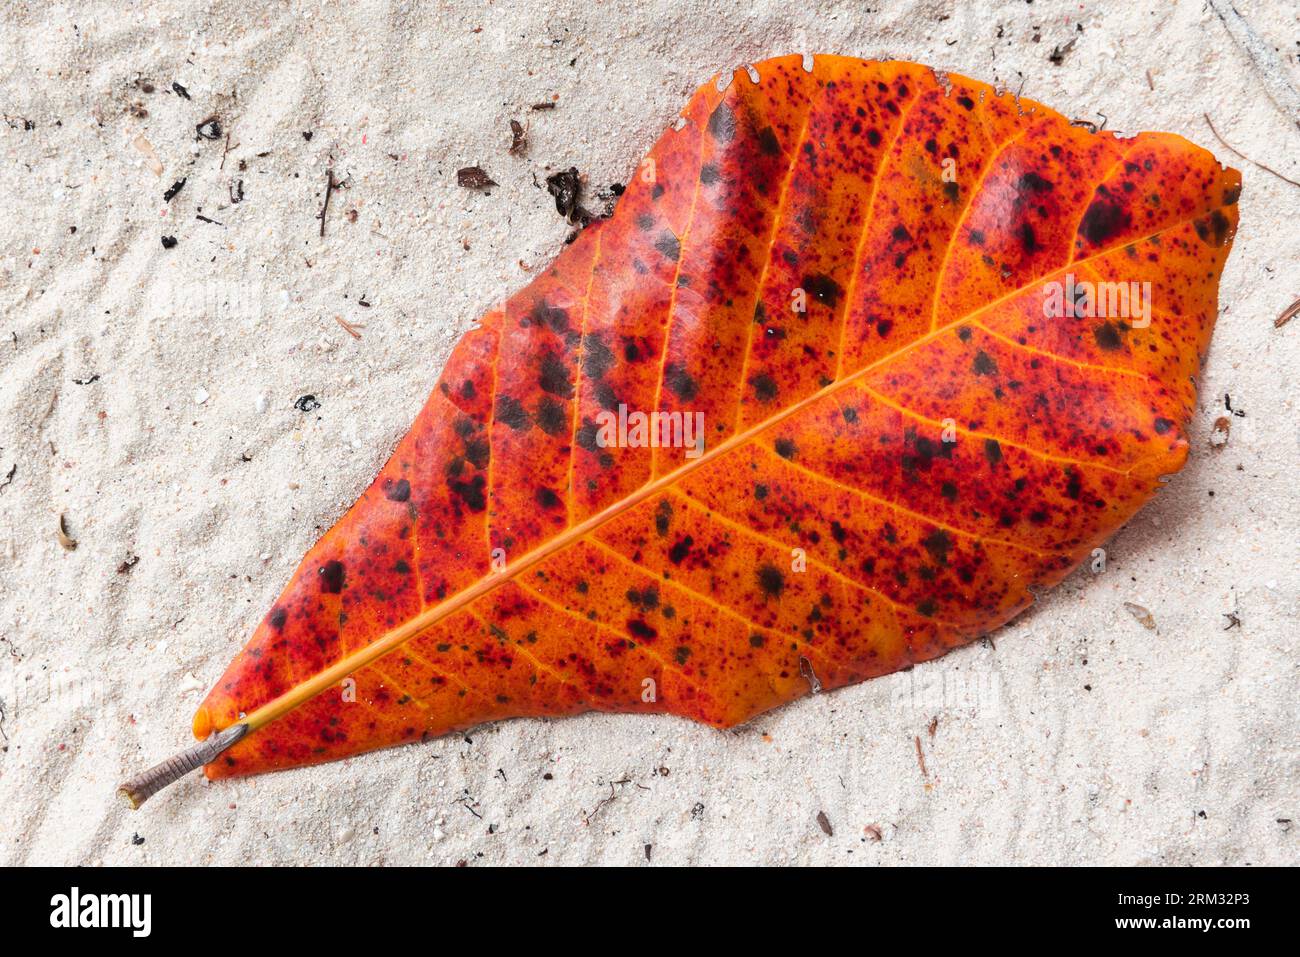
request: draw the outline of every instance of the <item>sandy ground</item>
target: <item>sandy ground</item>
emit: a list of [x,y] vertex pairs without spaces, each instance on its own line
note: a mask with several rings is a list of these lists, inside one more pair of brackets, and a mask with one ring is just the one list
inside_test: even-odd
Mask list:
[[[1300,320],[1278,329],[1272,321],[1300,292],[1300,189],[1228,155],[1201,115],[1239,150],[1299,180],[1300,128],[1267,95],[1260,74],[1205,3],[864,3],[712,2],[495,4],[114,2],[4,5],[0,45],[0,189],[9,212],[0,222],[0,483],[0,744],[0,863],[995,863],[1295,863],[1300,821],[1296,726],[1300,500],[1296,385]],[[912,59],[995,82],[1112,129],[1177,131],[1244,169],[1245,189],[1188,468],[1110,544],[1104,573],[1079,572],[1017,622],[985,641],[909,673],[803,701],[725,734],[674,719],[592,716],[559,722],[517,721],[324,767],[212,786],[195,775],[133,814],[113,794],[118,780],[189,742],[188,719],[313,541],[367,484],[421,404],[454,341],[493,300],[557,254],[568,231],[534,178],[576,164],[594,193],[626,177],[693,88],[719,70],[794,50]],[[1292,85],[1299,81],[1296,8],[1263,0],[1237,0]],[[479,162],[502,184],[487,197],[456,187],[455,168]],[[323,240],[317,217],[330,164],[349,185],[333,195]],[[1227,393],[1237,411],[1225,449],[1208,445]],[[507,156],[511,117],[530,123],[528,155]],[[1156,630],[1139,625],[1123,603],[1149,608]],[[217,139],[196,139],[195,125],[215,114]],[[58,542],[60,513],[76,550]]]

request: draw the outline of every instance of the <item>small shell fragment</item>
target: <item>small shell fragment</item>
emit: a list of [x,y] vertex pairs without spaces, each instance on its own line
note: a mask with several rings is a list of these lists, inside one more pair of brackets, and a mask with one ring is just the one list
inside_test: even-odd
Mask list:
[[77,548],[78,542],[67,534],[65,516],[61,513],[58,520],[57,537],[60,545],[67,551],[72,551]]
[[149,168],[156,176],[161,177],[164,169],[162,162],[160,161],[152,144],[144,135],[140,134],[136,136],[132,142],[133,146],[144,158]]
[[1126,601],[1124,604],[1125,609],[1133,616],[1135,620],[1145,628],[1149,630],[1156,630],[1156,624],[1151,612],[1146,608],[1140,605]]

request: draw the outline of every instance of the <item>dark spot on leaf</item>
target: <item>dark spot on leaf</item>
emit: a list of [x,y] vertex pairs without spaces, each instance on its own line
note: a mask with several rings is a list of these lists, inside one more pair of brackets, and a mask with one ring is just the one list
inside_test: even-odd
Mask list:
[[689,401],[695,398],[698,391],[698,387],[694,379],[680,366],[670,363],[664,369],[664,382],[673,393],[680,399],[684,401]]
[[1066,496],[1073,500],[1078,500],[1081,494],[1082,488],[1082,480],[1079,471],[1075,469],[1070,469],[1067,473],[1067,477]]
[[935,529],[922,543],[929,553],[936,564],[942,566],[947,564],[949,551],[952,545],[951,537],[942,529]]
[[804,278],[803,287],[815,300],[834,309],[843,291],[839,284],[831,278],[823,274],[814,274]]
[[750,382],[754,389],[757,397],[760,401],[769,402],[776,398],[778,391],[776,383],[769,374],[764,373],[753,377]]
[[654,244],[656,249],[669,260],[676,261],[680,255],[680,243],[677,237],[671,231],[664,231],[656,240]]
[[502,395],[498,397],[495,409],[495,418],[516,431],[521,431],[529,427],[529,416],[517,399],[507,395]]
[[601,336],[595,333],[588,333],[583,340],[583,374],[594,380],[600,380],[615,364],[615,356]]
[[979,350],[974,358],[972,365],[973,372],[978,375],[996,375],[998,371],[997,365],[991,357],[984,350]]
[[655,524],[657,533],[662,537],[667,535],[673,514],[673,508],[671,502],[665,498],[658,503],[655,513]]
[[569,416],[565,405],[550,396],[542,396],[535,407],[534,418],[537,424],[547,435],[558,436],[567,432],[570,427]]
[[410,483],[407,479],[402,478],[390,485],[386,490],[385,494],[388,499],[395,502],[405,502],[409,500],[411,491]]
[[627,621],[627,628],[630,633],[639,639],[646,640],[654,640],[658,635],[657,631],[641,619],[632,619]]
[[1110,351],[1119,350],[1123,344],[1120,327],[1110,322],[1105,322],[1095,327],[1093,331],[1095,340],[1100,348]]
[[711,114],[707,123],[707,129],[713,137],[723,143],[728,143],[734,138],[736,130],[736,119],[731,107],[725,102],[720,102]]
[[757,571],[757,576],[760,587],[767,596],[776,597],[780,595],[784,588],[784,577],[782,573],[775,565],[765,564]]
[[1088,242],[1095,246],[1101,245],[1128,225],[1129,219],[1128,214],[1118,206],[1106,199],[1097,199],[1090,205],[1083,218],[1079,230]]
[[1223,246],[1227,239],[1231,226],[1230,222],[1221,210],[1216,209],[1207,217],[1195,220],[1194,227],[1198,236],[1202,241],[1217,247]]
[[573,386],[569,376],[569,371],[563,360],[556,353],[548,352],[542,357],[539,384],[543,391],[567,399],[573,396]]
[[319,575],[322,593],[339,594],[344,587],[345,571],[343,563],[332,559],[319,569]]
[[484,489],[486,482],[485,477],[480,474],[475,476],[469,481],[452,481],[448,483],[451,489],[472,511],[477,512],[483,511],[486,507]]

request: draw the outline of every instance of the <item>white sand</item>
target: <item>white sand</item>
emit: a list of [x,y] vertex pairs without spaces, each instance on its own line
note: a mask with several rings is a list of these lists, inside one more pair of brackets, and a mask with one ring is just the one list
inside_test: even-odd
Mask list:
[[[1003,2],[982,13],[953,2],[810,4],[783,1],[523,4],[277,3],[4,4],[0,44],[0,135],[0,479],[18,465],[0,500],[1,863],[639,863],[732,862],[965,863],[1295,863],[1299,815],[1296,726],[1300,483],[1296,482],[1300,320],[1276,330],[1271,320],[1300,293],[1300,190],[1231,157],[1210,135],[1203,112],[1237,148],[1299,179],[1300,131],[1267,97],[1255,70],[1203,3]],[[1105,573],[1080,572],[996,638],[905,674],[800,702],[728,734],[669,718],[604,717],[514,722],[323,767],[212,785],[194,775],[133,814],[113,794],[118,780],[189,742],[188,719],[311,544],[367,484],[422,402],[453,343],[494,298],[556,255],[568,230],[532,177],[577,164],[593,189],[623,180],[698,83],[731,66],[801,49],[911,59],[1007,85],[1076,117],[1181,133],[1243,169],[1246,186],[1187,470],[1111,544]],[[1266,0],[1236,1],[1297,83],[1295,11]],[[478,161],[502,184],[487,197],[455,187],[454,169]],[[316,219],[330,156],[352,187],[334,195],[323,241]],[[1242,411],[1223,451],[1207,445],[1226,391]],[[507,156],[509,118],[531,121],[529,155]],[[218,113],[223,140],[195,142],[195,123]],[[1123,609],[1125,600],[1148,607],[1159,627],[1148,632]],[[65,552],[55,537],[60,512],[79,547]],[[304,415],[292,403],[310,392],[322,408]],[[1048,62],[1052,48],[1075,39],[1061,66]],[[132,143],[152,143],[161,176]],[[168,205],[162,190],[184,176],[185,189]],[[529,112],[529,104],[555,96],[554,112]],[[366,325],[355,341],[334,317]]]

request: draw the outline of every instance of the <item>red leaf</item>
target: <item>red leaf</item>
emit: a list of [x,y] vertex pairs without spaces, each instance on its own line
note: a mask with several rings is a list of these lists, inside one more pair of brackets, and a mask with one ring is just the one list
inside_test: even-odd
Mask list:
[[[207,767],[210,778],[313,763],[506,717],[665,710],[724,728],[818,688],[832,689],[932,658],[1006,623],[1126,521],[1185,460],[1195,381],[1216,315],[1217,284],[1236,226],[1240,176],[1176,135],[1089,133],[1049,109],[915,65],[819,56],[811,73],[790,57],[759,63],[757,85],[741,70],[723,93],[706,83],[636,171],[612,218],[592,225],[537,279],[461,340],[430,399],[372,487],[318,543],[194,718],[199,738],[247,717],[253,732]],[[702,448],[635,447],[635,414],[660,412],[701,428]]]

